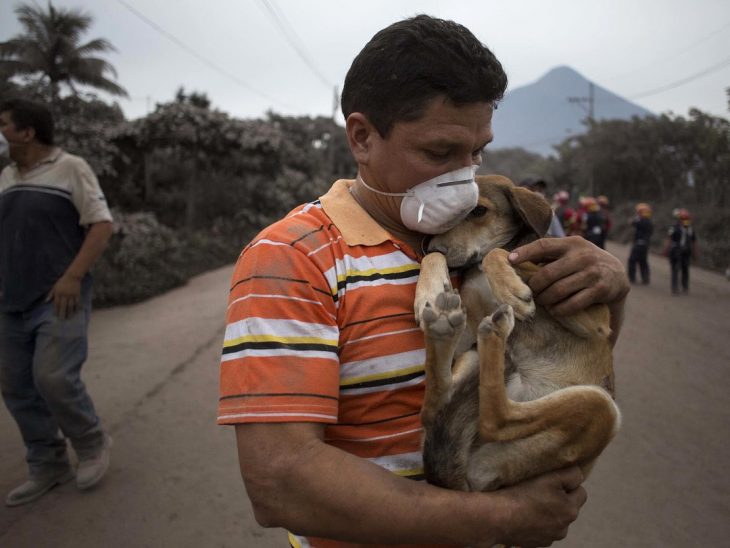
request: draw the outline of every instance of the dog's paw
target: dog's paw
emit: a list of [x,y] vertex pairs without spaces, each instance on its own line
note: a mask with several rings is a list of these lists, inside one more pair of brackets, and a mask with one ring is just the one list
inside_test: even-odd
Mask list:
[[[513,309],[515,317],[519,320],[529,319],[535,315],[536,307],[531,289],[519,276],[512,266],[502,260],[494,260],[491,252],[483,264],[483,268],[489,282],[493,296],[498,303],[510,305]],[[495,255],[495,259],[501,259],[502,255]]]
[[442,339],[448,339],[459,335],[465,324],[466,315],[463,309],[460,296],[456,290],[449,288],[445,288],[443,292],[438,294],[433,305],[428,301],[421,312],[420,319],[421,327],[426,335],[431,338]]
[[512,307],[506,304],[502,304],[493,314],[484,318],[480,323],[478,329],[480,336],[485,336],[494,333],[504,340],[508,338],[514,328],[515,322],[515,314]]

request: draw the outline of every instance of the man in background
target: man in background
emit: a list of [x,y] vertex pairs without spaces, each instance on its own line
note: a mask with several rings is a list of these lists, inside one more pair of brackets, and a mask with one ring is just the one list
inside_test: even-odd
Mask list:
[[[75,477],[79,489],[87,489],[98,483],[108,470],[111,439],[103,430],[92,401],[80,377],[80,370],[87,356],[87,328],[91,310],[92,286],[89,269],[104,249],[112,233],[112,219],[97,179],[85,161],[54,146],[54,121],[46,105],[18,98],[0,104],[0,131],[7,142],[11,163],[0,173],[0,385],[4,402],[18,426],[27,450],[28,480],[10,492],[6,499],[7,506],[18,506],[35,500],[55,486]],[[78,459],[78,468],[74,472],[67,453],[66,438],[70,440]]]
[[677,212],[676,221],[669,229],[664,246],[664,254],[669,257],[671,269],[671,290],[674,295],[679,293],[680,274],[682,290],[685,294],[689,292],[689,272],[691,260],[697,258],[696,235],[692,223],[692,216],[687,209],[682,208]]
[[650,205],[646,203],[640,203],[635,206],[636,216],[629,222],[634,230],[633,240],[628,263],[628,277],[631,283],[636,283],[636,270],[638,266],[641,277],[642,284],[647,285],[650,283],[650,270],[648,262],[648,256],[653,228],[653,224],[651,220],[652,213],[652,209]]

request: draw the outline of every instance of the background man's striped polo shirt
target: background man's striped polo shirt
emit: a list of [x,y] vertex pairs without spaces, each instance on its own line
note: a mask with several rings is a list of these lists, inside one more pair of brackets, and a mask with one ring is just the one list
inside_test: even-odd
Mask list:
[[[86,228],[95,223],[112,221],[105,198],[96,177],[86,161],[55,147],[46,159],[22,175],[15,163],[7,166],[0,175],[0,309],[4,312],[22,312],[42,303],[57,280],[61,277],[78,253],[86,236]],[[86,273],[83,284],[90,284],[90,274]]]

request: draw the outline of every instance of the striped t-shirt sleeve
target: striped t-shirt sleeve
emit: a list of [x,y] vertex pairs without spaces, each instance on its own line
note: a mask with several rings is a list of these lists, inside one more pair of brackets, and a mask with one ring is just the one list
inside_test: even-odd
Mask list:
[[311,422],[336,423],[338,412],[339,374],[338,343],[339,337],[333,293],[322,272],[305,254],[290,243],[263,232],[239,257],[233,277],[228,306],[220,372],[219,425],[252,422]]

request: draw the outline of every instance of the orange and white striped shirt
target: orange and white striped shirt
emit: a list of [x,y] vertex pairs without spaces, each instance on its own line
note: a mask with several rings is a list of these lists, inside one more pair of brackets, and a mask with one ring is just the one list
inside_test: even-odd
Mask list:
[[[219,424],[258,422],[325,422],[325,442],[377,464],[398,475],[414,479],[423,479],[420,412],[424,391],[424,339],[414,317],[414,295],[420,267],[417,256],[409,246],[393,238],[360,207],[349,192],[350,181],[339,180],[322,199],[297,208],[285,218],[261,231],[243,251],[235,267],[229,301],[220,375]],[[354,545],[290,535],[292,546],[350,546]]]

